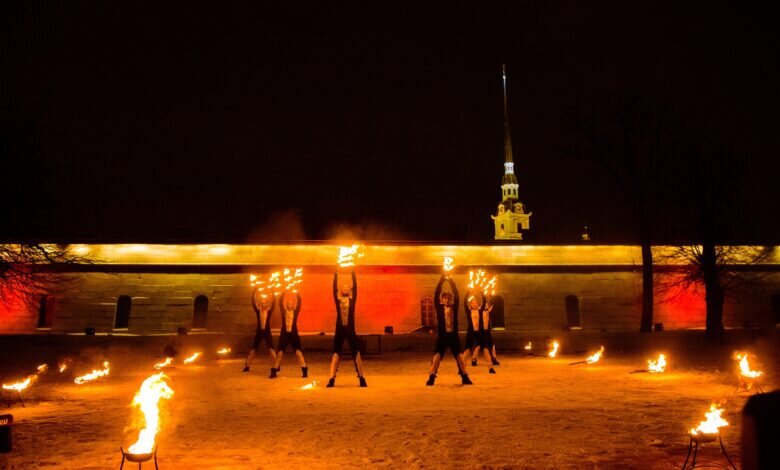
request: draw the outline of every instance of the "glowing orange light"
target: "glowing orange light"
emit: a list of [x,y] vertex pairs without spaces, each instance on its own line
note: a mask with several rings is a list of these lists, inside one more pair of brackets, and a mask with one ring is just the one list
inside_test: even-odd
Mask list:
[[740,375],[746,378],[751,379],[755,379],[764,374],[760,371],[755,371],[751,370],[748,360],[748,354],[741,354],[737,353],[736,358],[739,362],[739,369]]
[[729,425],[728,421],[721,417],[724,410],[718,403],[712,403],[710,406],[709,411],[705,413],[706,420],[700,422],[698,427],[690,429],[690,435],[709,434],[715,434],[719,433],[719,428]]
[[647,360],[648,366],[648,371],[651,373],[663,373],[667,365],[667,362],[664,354],[660,354],[657,360]]
[[201,355],[203,353],[199,352],[196,352],[187,358],[183,360],[183,363],[186,364],[190,364],[197,360]]
[[231,352],[231,348],[227,347],[223,347],[217,351],[217,354],[223,355]]
[[300,390],[310,390],[314,389],[317,385],[317,381],[314,381],[310,383],[302,386],[301,385]]
[[601,346],[599,351],[588,357],[585,361],[589,364],[593,364],[599,361],[605,350],[604,346]]
[[362,251],[363,245],[356,243],[349,247],[339,247],[339,254],[337,258],[337,262],[340,267],[350,267],[355,265],[357,258],[360,258],[364,256],[364,252]]
[[530,351],[532,348],[532,344],[533,343],[529,342],[528,343],[524,348],[525,350]]
[[103,364],[103,369],[97,370],[97,369],[87,374],[81,376],[74,379],[74,383],[79,384],[83,384],[97,379],[101,377],[107,376],[110,372],[109,362],[105,361]]
[[24,390],[30,386],[34,381],[38,377],[34,375],[30,375],[23,380],[13,383],[9,384],[2,383],[2,389],[8,391],[15,391],[20,392]]
[[153,452],[155,445],[156,436],[161,429],[159,411],[159,404],[162,399],[171,399],[174,394],[173,390],[166,381],[168,378],[165,374],[161,372],[147,378],[142,384],[139,390],[135,395],[131,405],[135,407],[139,407],[144,419],[144,426],[139,433],[137,441],[128,448],[129,453],[134,454],[147,454]]
[[42,364],[37,367],[38,374],[46,372],[48,369],[48,365],[46,364]]
[[168,366],[172,364],[173,358],[171,357],[167,357],[163,362],[157,363],[154,365],[154,369],[155,369],[159,370]]
[[454,266],[454,261],[452,257],[444,257],[443,260],[443,270],[446,274],[447,273],[453,270]]
[[553,341],[553,346],[552,350],[548,353],[548,357],[553,358],[555,358],[557,354],[559,348],[559,344],[558,341]]

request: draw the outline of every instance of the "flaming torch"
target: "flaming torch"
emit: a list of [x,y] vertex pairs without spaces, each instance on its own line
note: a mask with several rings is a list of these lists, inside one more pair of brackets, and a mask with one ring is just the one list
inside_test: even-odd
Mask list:
[[173,358],[171,357],[167,357],[163,362],[157,363],[154,365],[154,369],[155,369],[159,370],[169,366],[173,362]]
[[363,246],[355,242],[351,247],[339,247],[339,254],[337,258],[337,262],[340,267],[350,267],[355,266],[357,257],[358,258],[364,257]]
[[45,364],[42,364],[37,367],[37,371],[36,375],[43,373],[45,373],[48,369],[48,365],[44,363]]
[[[732,468],[736,470],[736,467],[729,456],[724,446],[720,429],[730,424],[722,416],[724,410],[717,402],[710,405],[709,411],[705,413],[706,420],[700,422],[696,428],[691,428],[689,432],[690,441],[689,445],[688,454],[682,468],[687,470],[697,467],[697,456],[700,443],[719,441],[720,447],[724,455],[730,466],[723,465],[711,462],[707,462],[708,466],[715,468]],[[690,466],[687,464],[691,454],[693,450],[693,460]],[[703,464],[706,462],[699,462]]]
[[31,375],[20,381],[14,383],[8,384],[3,383],[1,388],[5,391],[12,392],[14,391],[19,392],[28,388],[32,384],[36,377],[36,375]]
[[558,355],[557,354],[559,348],[559,344],[557,340],[554,340],[553,343],[553,347],[548,354],[548,357],[550,358],[554,358]]
[[585,359],[585,360],[572,363],[569,365],[574,365],[586,363],[590,365],[595,363],[599,361],[605,350],[604,346],[601,346],[599,351],[598,351]]
[[154,456],[156,464],[156,437],[161,428],[160,421],[159,405],[161,400],[169,400],[173,397],[174,392],[167,382],[168,378],[164,373],[160,372],[149,377],[143,382],[139,390],[135,395],[131,405],[139,408],[143,416],[144,426],[140,431],[136,442],[129,447],[126,453],[122,448],[123,456],[123,464],[126,457],[132,462],[142,462],[150,459]]
[[298,293],[298,285],[302,284],[303,280],[302,278],[303,272],[303,268],[295,268],[294,270],[289,268],[285,268],[283,272],[283,276],[280,280],[284,282],[284,291],[291,291],[294,293]]
[[201,352],[197,352],[195,353],[183,360],[183,363],[186,364],[190,364],[197,360],[201,355]]
[[532,349],[532,342],[528,342],[526,346],[523,348],[527,351],[531,351]]
[[232,349],[228,347],[224,347],[220,349],[217,352],[218,355],[222,355],[223,356],[228,354],[231,353]]
[[659,354],[658,360],[653,360],[651,359],[647,361],[648,365],[647,369],[641,369],[632,371],[631,373],[641,373],[645,372],[654,373],[663,373],[667,365],[667,362],[664,354]]
[[302,386],[301,385],[300,390],[310,390],[314,389],[317,385],[317,381],[314,381],[310,383]]
[[452,257],[444,257],[443,260],[443,272],[447,275],[453,270],[454,266],[454,261]]
[[64,357],[58,361],[58,367],[59,373],[62,373],[69,369],[72,364],[72,359],[68,357]]
[[760,386],[757,382],[759,377],[763,375],[763,371],[751,370],[747,354],[735,353],[735,360],[739,360],[739,382],[735,393],[752,391],[755,386],[755,391],[759,393],[763,392]]
[[101,377],[107,376],[110,372],[109,362],[104,360],[103,365],[103,369],[97,369],[87,374],[78,377],[74,379],[74,383],[79,385],[93,381]]

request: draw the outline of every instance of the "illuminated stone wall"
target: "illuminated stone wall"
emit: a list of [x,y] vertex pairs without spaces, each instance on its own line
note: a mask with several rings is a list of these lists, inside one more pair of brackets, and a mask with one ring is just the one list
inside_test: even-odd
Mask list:
[[[129,295],[132,299],[129,333],[144,334],[174,332],[181,326],[191,329],[195,296],[204,295],[209,299],[207,330],[235,333],[251,333],[256,323],[249,302],[248,273],[266,273],[284,266],[304,266],[303,305],[299,326],[305,332],[332,332],[335,320],[331,288],[337,246],[329,245],[83,245],[72,248],[95,257],[98,263],[61,276],[70,280],[56,296],[52,332],[82,331],[87,325],[103,332],[112,332],[118,295]],[[566,322],[566,295],[577,296],[583,330],[632,331],[639,329],[641,284],[639,248],[630,246],[530,246],[526,245],[462,246],[385,245],[368,247],[358,269],[359,292],[357,329],[362,333],[381,332],[385,325],[392,325],[398,333],[416,329],[421,324],[420,298],[433,294],[443,256],[452,256],[457,264],[455,277],[463,297],[469,269],[479,266],[499,275],[497,294],[504,298],[506,327],[512,330],[559,331]],[[667,329],[704,327],[704,303],[702,297],[688,293],[673,293],[658,297],[654,322],[663,322]],[[740,328],[746,320],[759,327],[772,324],[769,295],[780,290],[780,276],[773,272],[768,281],[768,290],[726,304],[725,325]],[[18,303],[0,310],[0,333],[36,331],[38,311]],[[273,320],[278,328],[278,313]],[[466,325],[462,312],[461,327]]]

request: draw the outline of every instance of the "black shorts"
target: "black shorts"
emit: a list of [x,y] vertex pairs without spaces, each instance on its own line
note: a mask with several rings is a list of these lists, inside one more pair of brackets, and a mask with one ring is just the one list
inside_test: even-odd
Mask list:
[[484,330],[480,335],[479,346],[486,349],[492,349],[494,342],[493,344],[492,334],[490,330]]
[[466,336],[466,340],[464,348],[467,349],[472,349],[476,347],[481,345],[481,335],[479,332],[472,330],[468,330]]
[[448,348],[449,348],[454,356],[457,357],[461,352],[461,347],[458,333],[456,332],[454,333],[446,333],[442,335],[437,336],[435,348],[434,352],[440,354],[442,357]]
[[286,350],[288,345],[292,345],[294,351],[301,350],[301,341],[298,332],[288,332],[283,330],[280,334],[278,342],[278,346],[277,350],[282,352]]
[[334,353],[341,355],[342,353],[344,340],[346,340],[350,348],[353,359],[356,357],[359,351],[359,341],[356,332],[347,327],[338,326],[335,333],[334,342]]
[[263,339],[268,349],[273,349],[272,335],[270,330],[262,329],[257,329],[256,334],[253,340],[252,347],[253,350],[257,351],[260,344]]

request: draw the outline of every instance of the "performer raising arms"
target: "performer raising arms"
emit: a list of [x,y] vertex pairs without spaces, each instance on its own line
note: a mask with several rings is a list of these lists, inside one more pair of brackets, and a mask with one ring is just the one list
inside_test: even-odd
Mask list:
[[250,350],[245,362],[245,366],[242,372],[248,372],[261,341],[264,340],[273,364],[276,358],[276,354],[273,345],[270,324],[270,320],[276,304],[276,300],[275,296],[271,295],[270,303],[267,295],[261,294],[256,290],[253,290],[252,299],[252,306],[255,312],[257,319],[256,333]]
[[[487,348],[490,352],[491,360],[492,365],[501,365],[497,358],[495,344],[492,338],[492,319],[493,303],[491,299],[487,299],[487,303],[483,312],[485,332],[483,348]],[[486,347],[484,344],[490,345]]]
[[357,297],[357,283],[354,269],[351,274],[352,286],[345,282],[338,286],[338,272],[334,273],[332,290],[336,309],[336,325],[334,341],[334,351],[331,364],[330,376],[327,387],[334,387],[337,372],[344,341],[348,342],[359,379],[360,387],[368,387],[363,374],[363,366],[359,348],[359,343],[355,327],[355,308]]
[[489,373],[495,374],[492,352],[494,348],[491,331],[492,311],[492,305],[490,305],[486,295],[483,295],[483,301],[481,307],[477,308],[477,301],[473,296],[469,302],[469,308],[466,312],[469,322],[469,326],[475,329],[474,342],[474,347],[471,351],[471,362],[472,366],[476,366],[478,357],[481,349],[487,362],[489,369]]
[[[459,296],[457,288],[454,282],[449,276],[442,274],[435,291],[434,298],[437,316],[437,335],[434,355],[429,373],[429,378],[426,385],[433,386],[442,357],[449,347],[457,363],[463,384],[468,385],[473,384],[468,376],[462,356],[458,332],[457,316],[459,301]],[[445,281],[449,283],[452,292],[441,292]]]
[[301,367],[302,371],[302,377],[308,377],[308,369],[301,348],[301,343],[297,325],[297,321],[301,308],[301,297],[299,293],[296,293],[294,298],[288,290],[280,298],[282,324],[279,338],[275,364],[271,370],[271,374],[269,378],[276,378],[279,370],[284,353],[288,345],[292,345]]

